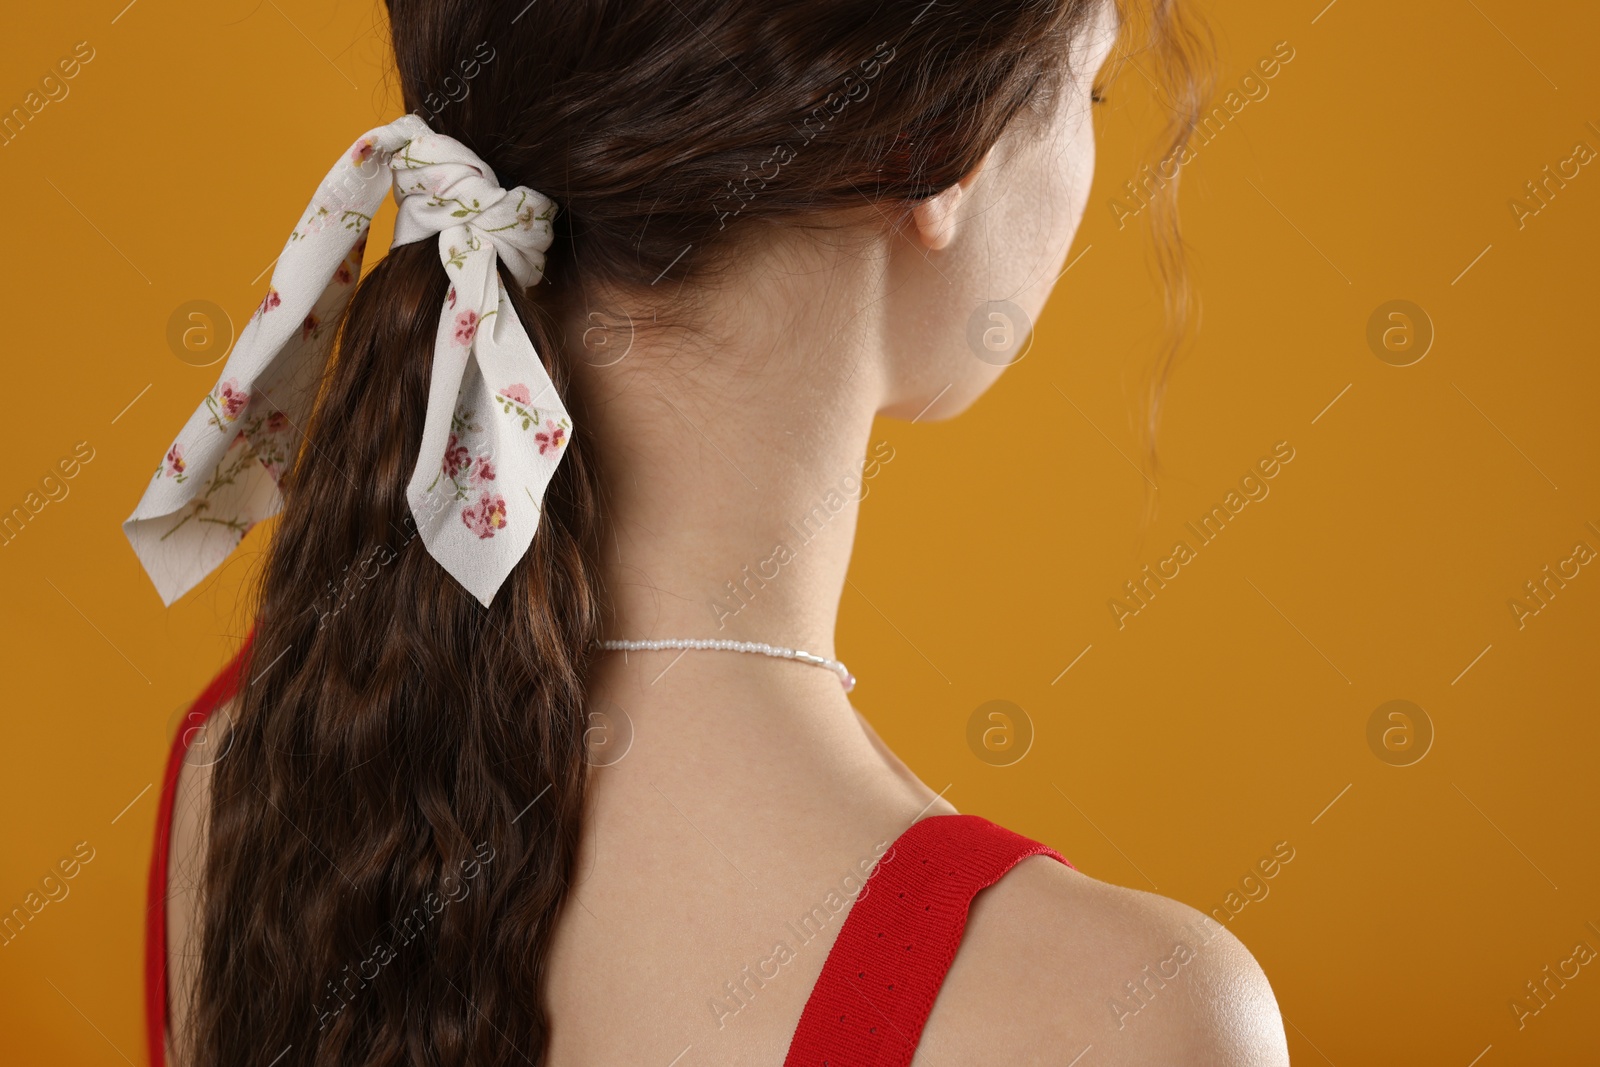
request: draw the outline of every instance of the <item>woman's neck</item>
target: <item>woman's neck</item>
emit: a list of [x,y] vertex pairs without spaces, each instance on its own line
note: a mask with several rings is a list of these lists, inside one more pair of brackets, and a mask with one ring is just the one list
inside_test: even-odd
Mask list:
[[[624,358],[609,367],[581,366],[580,377],[607,496],[603,580],[613,606],[609,638],[717,638],[766,642],[835,657],[834,633],[862,494],[891,452],[870,437],[885,391],[883,294],[889,282],[883,259],[857,253],[796,252],[782,262],[813,256],[806,269],[741,279],[737,289],[713,293],[698,317],[714,325],[691,335],[640,331]],[[633,739],[633,752],[608,787],[632,794],[625,781],[675,782],[693,794],[752,787],[783,792],[767,772],[774,751],[810,781],[875,804],[890,796],[898,818],[927,803],[926,791],[864,729],[835,675],[825,669],[748,654],[696,651],[603,655],[591,676],[591,708],[605,709]]]
[[761,641],[833,656],[835,621],[849,560],[864,479],[877,471],[869,436],[883,394],[878,338],[883,325],[862,297],[873,282],[870,263],[743,283],[697,313],[717,327],[690,335],[639,331],[627,356],[610,368],[582,367],[585,395],[607,494],[606,521],[611,533],[601,562],[614,613],[609,638],[709,637]]

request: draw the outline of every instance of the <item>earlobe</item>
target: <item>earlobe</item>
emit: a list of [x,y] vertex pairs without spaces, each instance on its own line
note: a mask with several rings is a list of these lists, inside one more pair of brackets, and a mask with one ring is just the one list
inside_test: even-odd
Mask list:
[[942,250],[953,241],[956,229],[956,211],[968,189],[973,185],[992,153],[992,148],[960,181],[918,204],[913,211],[913,220],[919,241],[930,251]]
[[919,203],[913,211],[913,218],[919,241],[930,251],[940,250],[948,246],[953,239],[956,224],[955,211],[962,198],[964,190],[962,184],[956,184],[934,196]]

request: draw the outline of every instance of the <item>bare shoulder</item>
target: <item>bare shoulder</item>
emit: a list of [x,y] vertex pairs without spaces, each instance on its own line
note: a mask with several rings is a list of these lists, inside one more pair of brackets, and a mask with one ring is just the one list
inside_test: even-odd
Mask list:
[[1100,882],[1042,856],[1024,861],[974,901],[966,934],[929,1020],[915,1064],[1002,1062],[1060,1067],[1112,1067],[1169,1063],[1218,1065],[1222,1067],[1282,1067],[1289,1062],[1282,1021],[1267,978],[1251,954],[1231,932],[1193,908],[1165,897]]
[[[225,743],[226,728],[234,712],[234,700],[218,706],[199,728],[192,728],[174,791],[167,867],[166,928],[169,1016],[172,1031],[181,1031],[188,1018],[190,1000],[199,963],[200,904],[199,887],[205,859],[206,824],[210,806],[212,771]],[[169,1046],[167,1064],[177,1066],[177,1062]]]

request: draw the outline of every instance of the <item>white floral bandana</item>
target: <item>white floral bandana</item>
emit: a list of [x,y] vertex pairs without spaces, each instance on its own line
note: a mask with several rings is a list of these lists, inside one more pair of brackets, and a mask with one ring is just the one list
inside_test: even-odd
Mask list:
[[169,605],[212,572],[252,526],[280,509],[279,479],[299,441],[330,354],[335,325],[359,275],[370,221],[391,186],[399,207],[393,247],[438,235],[440,258],[452,283],[440,315],[421,450],[407,488],[408,503],[429,553],[486,607],[531,542],[540,518],[540,503],[573,431],[569,418],[503,287],[495,265],[500,260],[523,287],[539,282],[552,236],[553,202],[527,187],[501,189],[491,168],[460,142],[431,132],[420,117],[407,115],[360,138],[329,172],[275,266],[268,292],[238,338],[219,379],[169,449],[124,530],[165,603]]

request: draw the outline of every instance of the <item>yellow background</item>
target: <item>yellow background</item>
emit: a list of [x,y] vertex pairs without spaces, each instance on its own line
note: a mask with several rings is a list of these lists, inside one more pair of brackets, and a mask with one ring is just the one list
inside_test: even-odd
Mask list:
[[[1184,211],[1203,308],[1202,332],[1170,384],[1158,512],[1146,526],[1128,389],[1160,338],[1144,216],[1119,230],[1111,206],[1153,133],[1148,93],[1132,71],[1111,86],[1091,210],[1031,351],[969,415],[945,425],[882,425],[896,457],[870,482],[838,647],[860,678],[857,703],[919,774],[954,803],[1056,845],[1088,873],[1213,909],[1281,841],[1295,856],[1231,922],[1275,985],[1297,1064],[1592,1064],[1600,1041],[1600,965],[1590,963],[1519,1029],[1510,1001],[1582,941],[1600,950],[1594,647],[1600,579],[1588,565],[1520,630],[1507,602],[1581,540],[1600,550],[1593,313],[1600,175],[1588,164],[1520,227],[1507,202],[1582,141],[1600,150],[1593,6],[1481,0],[1214,2],[1223,90],[1286,40],[1296,56],[1184,169]],[[8,11],[0,102],[8,110],[83,39],[96,55],[1,155],[8,199],[3,288],[8,340],[1,510],[19,504],[81,440],[95,455],[0,555],[0,593],[6,606],[0,903],[7,911],[82,840],[95,857],[0,956],[0,1054],[9,1062],[142,1063],[141,914],[159,774],[175,715],[231,652],[245,627],[238,600],[260,533],[203,589],[164,611],[119,530],[165,444],[218,373],[174,359],[164,338],[169,313],[187,300],[214,300],[242,323],[261,295],[266,269],[336,150],[397,111],[375,2],[98,0]],[[1107,605],[1280,440],[1296,458],[1120,631]],[[1394,298],[1415,301],[1437,330],[1427,357],[1405,368],[1379,361],[1365,340],[1371,312]],[[1437,735],[1420,763],[1393,767],[1368,748],[1367,719],[1393,698],[1421,706]],[[999,698],[1023,708],[1035,739],[1020,763],[989,766],[967,744],[973,710]]]

